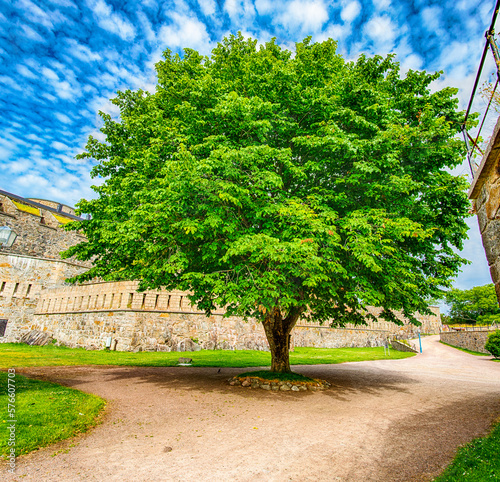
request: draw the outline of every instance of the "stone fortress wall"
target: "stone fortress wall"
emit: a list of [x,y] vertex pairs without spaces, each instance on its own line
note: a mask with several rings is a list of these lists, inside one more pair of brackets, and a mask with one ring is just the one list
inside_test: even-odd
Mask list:
[[496,291],[498,300],[500,300],[500,117],[495,127],[493,135],[485,152],[479,167],[475,173],[469,192],[469,197],[472,201],[473,208],[477,215],[481,236],[491,275]]
[[61,260],[59,253],[85,238],[77,233],[64,231],[63,225],[77,218],[71,208],[51,202],[40,200],[32,201],[0,190],[0,226],[7,226],[17,233],[17,239],[11,247],[0,246],[0,321],[0,335],[5,328],[4,340],[15,340],[28,329],[43,289],[63,287],[66,279],[85,270],[90,265],[72,260]]
[[[267,350],[268,346],[263,329],[255,320],[246,321],[238,317],[224,317],[221,309],[208,317],[190,304],[186,293],[178,291],[167,292],[162,290],[139,292],[135,281],[93,283],[71,286],[66,283],[65,279],[86,270],[91,265],[72,260],[61,260],[59,253],[85,238],[77,233],[63,231],[64,224],[77,218],[70,207],[39,199],[25,199],[0,190],[0,225],[7,225],[19,235],[11,248],[0,247],[0,320],[8,320],[4,335],[0,340],[4,342],[19,341],[22,336],[34,329],[66,345],[90,348],[103,348],[110,338],[114,341],[113,348],[120,350],[136,350],[180,351],[203,349],[252,349]],[[291,334],[295,346],[333,347],[354,346],[379,346],[386,343],[388,337],[412,338],[418,329],[427,333],[439,333],[440,322],[439,309],[434,307],[432,316],[419,316],[422,326],[416,327],[407,323],[401,326],[383,321],[338,329],[300,321]],[[380,309],[370,308],[373,314],[380,314]]]
[[485,348],[488,336],[493,330],[489,330],[488,327],[483,329],[479,328],[475,329],[459,331],[449,331],[440,333],[440,340],[445,343],[457,347],[462,348],[481,353],[490,354]]
[[[107,339],[116,340],[116,350],[127,350],[181,351],[203,349],[250,349],[267,350],[268,346],[263,329],[254,319],[246,321],[239,317],[223,317],[224,311],[219,309],[209,317],[191,304],[185,292],[177,291],[150,290],[145,292],[137,292],[137,282],[106,282],[44,290],[37,305],[31,328],[49,333],[57,340],[69,346],[92,347],[104,347]],[[433,316],[418,316],[423,326],[416,327],[407,323],[400,326],[385,321],[370,322],[365,326],[348,326],[342,329],[335,329],[315,323],[300,321],[292,333],[293,346],[333,347],[356,346],[382,346],[389,336],[411,339],[419,328],[422,332],[438,333],[440,324],[439,308],[433,308]],[[374,315],[380,314],[380,309],[369,308]]]

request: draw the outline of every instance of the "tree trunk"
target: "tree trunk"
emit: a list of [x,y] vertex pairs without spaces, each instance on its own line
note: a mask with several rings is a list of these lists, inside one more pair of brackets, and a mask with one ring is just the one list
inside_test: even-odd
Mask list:
[[282,314],[279,308],[275,307],[272,311],[266,314],[263,323],[264,328],[270,348],[272,360],[271,363],[271,372],[291,372],[289,359],[290,341],[290,334],[298,319],[302,310],[299,309],[291,310],[287,317],[283,318]]

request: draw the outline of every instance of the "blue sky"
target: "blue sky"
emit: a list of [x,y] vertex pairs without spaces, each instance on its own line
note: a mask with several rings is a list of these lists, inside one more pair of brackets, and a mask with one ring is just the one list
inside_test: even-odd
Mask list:
[[[466,107],[484,43],[484,32],[490,23],[494,0],[393,1],[389,0],[274,0],[181,0],[177,1],[59,0],[0,0],[0,188],[27,197],[43,197],[74,205],[80,198],[93,196],[89,174],[92,162],[75,160],[75,154],[82,152],[89,134],[99,137],[100,119],[96,113],[100,110],[116,115],[116,109],[108,101],[118,90],[139,88],[154,91],[155,82],[154,65],[165,48],[177,51],[189,46],[207,55],[223,36],[240,31],[263,42],[273,37],[283,46],[293,50],[295,42],[310,34],[316,42],[332,37],[339,41],[339,53],[352,60],[362,53],[383,55],[395,52],[404,72],[408,69],[443,70],[444,74],[434,85],[435,90],[448,85],[458,87],[462,109]],[[474,263],[464,268],[455,285],[462,289],[491,282],[475,218],[470,218],[470,237],[463,254]],[[489,75],[493,67],[490,61],[484,75]],[[469,173],[464,164],[456,173]],[[484,108],[478,99],[475,110]]]

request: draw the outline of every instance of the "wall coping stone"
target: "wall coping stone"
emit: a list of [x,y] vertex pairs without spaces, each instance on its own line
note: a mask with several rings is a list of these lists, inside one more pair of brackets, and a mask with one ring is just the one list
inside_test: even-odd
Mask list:
[[[0,256],[6,256],[10,257],[11,256],[21,258],[26,258],[44,261],[59,263],[63,263],[69,265],[83,268],[87,268],[87,266],[62,259],[49,258],[22,254],[16,253],[12,253],[4,252],[0,251]],[[46,288],[51,289],[57,290],[60,288]]]

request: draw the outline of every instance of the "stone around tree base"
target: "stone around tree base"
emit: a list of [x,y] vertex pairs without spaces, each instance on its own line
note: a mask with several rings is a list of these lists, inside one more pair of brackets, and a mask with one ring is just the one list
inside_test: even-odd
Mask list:
[[236,376],[227,380],[231,386],[239,386],[249,388],[257,388],[274,391],[291,391],[295,392],[304,391],[315,391],[327,389],[331,387],[331,384],[325,380],[315,379],[309,382],[299,381],[291,381],[269,380],[258,377],[242,377]]

